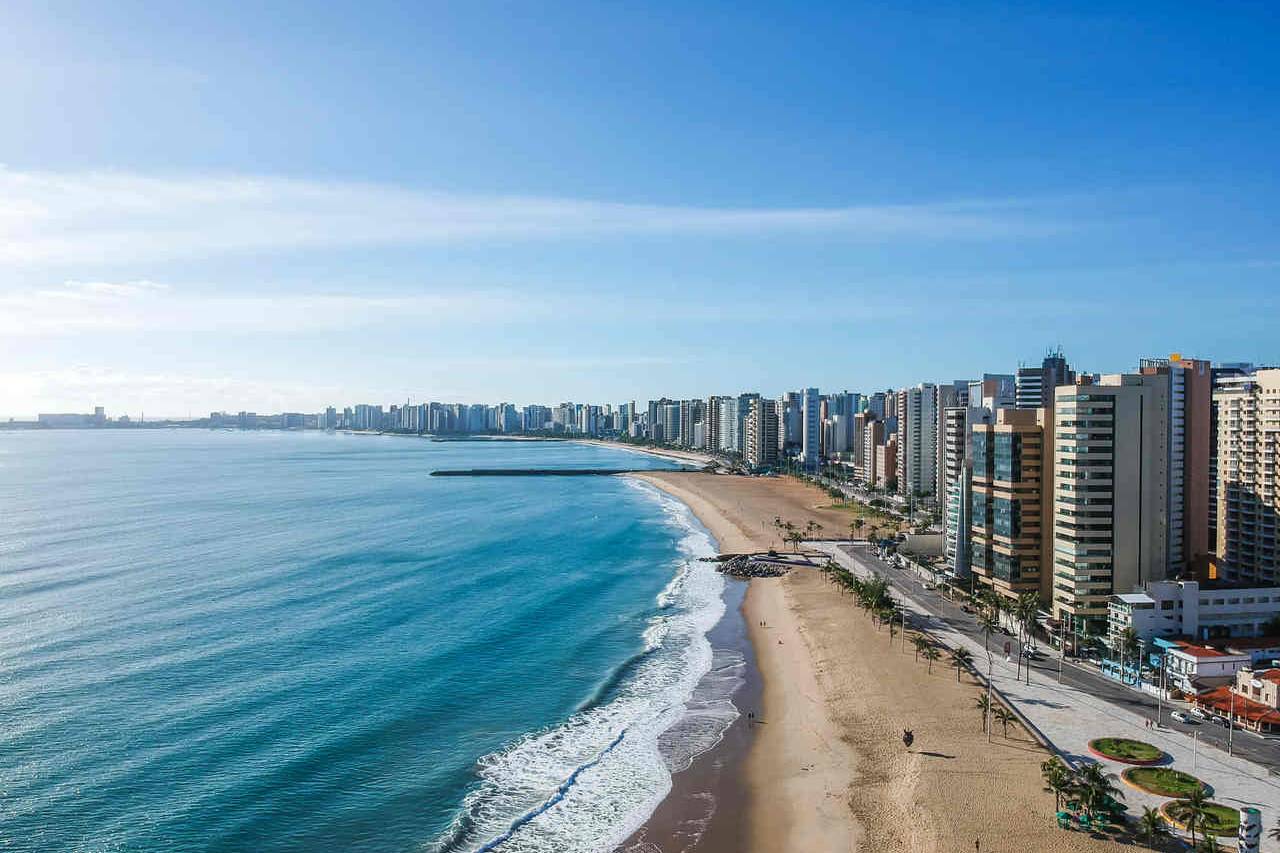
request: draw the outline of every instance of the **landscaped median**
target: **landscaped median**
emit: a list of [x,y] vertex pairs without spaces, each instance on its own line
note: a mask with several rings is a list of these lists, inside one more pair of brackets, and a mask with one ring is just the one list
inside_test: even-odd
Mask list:
[[1131,787],[1154,795],[1171,798],[1185,798],[1196,790],[1201,790],[1208,796],[1212,794],[1212,789],[1196,777],[1178,770],[1161,767],[1135,767],[1124,770],[1121,774],[1122,781]]
[[1088,746],[1090,752],[1097,756],[1111,760],[1139,766],[1150,766],[1162,763],[1166,758],[1165,753],[1157,747],[1148,743],[1130,739],[1114,737],[1105,737],[1089,741]]
[[[1204,820],[1198,825],[1197,830],[1200,834],[1207,834],[1222,837],[1235,837],[1239,832],[1239,810],[1213,802],[1206,804]],[[1181,800],[1173,800],[1161,805],[1160,810],[1163,817],[1170,823],[1182,831],[1189,831],[1186,824],[1188,807],[1186,802]]]

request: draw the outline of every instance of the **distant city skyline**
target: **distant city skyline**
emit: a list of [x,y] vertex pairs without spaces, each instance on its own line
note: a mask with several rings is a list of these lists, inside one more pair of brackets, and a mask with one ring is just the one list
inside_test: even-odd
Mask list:
[[550,9],[479,3],[448,7],[276,3],[269,9],[182,8],[163,16],[132,14],[128,3],[13,4],[0,12],[0,106],[0,417],[91,407],[178,417],[223,408],[311,412],[335,400],[601,400],[804,387],[878,388],[1014,368],[1059,344],[1085,370],[1128,370],[1134,353],[1184,352],[1220,361],[1280,362],[1280,250],[1274,226],[1280,191],[1271,165],[1280,142],[1277,67],[1265,10],[1057,7],[1052,13],[991,7],[897,10],[857,3],[781,10],[740,4],[649,11],[569,3]]

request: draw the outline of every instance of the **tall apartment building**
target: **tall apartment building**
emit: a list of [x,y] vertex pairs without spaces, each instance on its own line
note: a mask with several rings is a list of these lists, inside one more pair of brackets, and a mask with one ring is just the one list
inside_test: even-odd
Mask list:
[[1217,554],[1221,571],[1233,582],[1266,585],[1280,585],[1280,553],[1277,549],[1277,535],[1280,530],[1280,497],[1277,493],[1277,482],[1280,477],[1280,369],[1261,369],[1239,381],[1218,388],[1213,394],[1218,413],[1218,459]]
[[801,448],[803,427],[802,402],[802,394],[798,392],[785,392],[777,402],[777,413],[779,420],[779,449]]
[[1056,388],[1054,414],[1053,526],[1054,544],[1053,610],[1056,617],[1074,620],[1075,631],[1100,633],[1106,630],[1108,599],[1112,593],[1130,591],[1151,580],[1164,580],[1170,573],[1168,554],[1168,465],[1169,384],[1165,376],[1124,374],[1099,377],[1097,382]]
[[937,437],[936,389],[932,383],[922,383],[914,387],[897,391],[897,491],[904,496],[933,495],[936,487]]
[[[947,485],[944,435],[945,429],[945,412],[947,408],[967,405],[970,380],[955,380],[949,383],[941,383],[936,387],[934,409],[937,419],[935,430],[935,445],[936,459],[934,467],[936,482],[932,492],[937,498],[940,505],[944,503]],[[945,514],[944,516],[944,534],[945,532]]]
[[1236,362],[1216,364],[1211,370],[1212,393],[1214,399],[1210,415],[1209,514],[1207,536],[1209,553],[1217,555],[1218,551],[1218,539],[1217,528],[1219,508],[1218,437],[1219,406],[1217,395],[1219,391],[1252,381],[1252,375],[1257,368],[1251,363]]
[[887,436],[885,442],[876,446],[874,451],[875,457],[876,480],[870,484],[874,487],[889,490],[896,490],[898,481],[897,461],[899,457],[898,444],[898,437],[895,433]]
[[821,444],[821,428],[822,418],[818,388],[807,388],[801,394],[801,462],[806,471],[814,471],[818,468]]
[[1164,377],[1168,382],[1169,407],[1167,428],[1169,485],[1168,506],[1168,556],[1171,574],[1208,579],[1209,548],[1208,539],[1208,519],[1210,512],[1209,474],[1211,465],[1212,372],[1210,363],[1203,360],[1187,359],[1175,354],[1166,359],[1142,359],[1139,370],[1140,374]]
[[[970,519],[972,486],[971,425],[990,423],[993,407],[981,405],[983,401],[992,402],[992,397],[983,398],[983,381],[972,382],[964,397],[965,405],[944,408],[939,444],[942,448],[942,470],[943,490],[940,494],[943,515],[944,557],[949,568],[958,577],[967,577],[969,573],[971,524]],[[974,398],[970,401],[968,393],[974,393]]]
[[728,397],[712,396],[705,401],[704,437],[706,449],[712,452],[720,451],[724,427],[722,403],[733,399]]
[[886,392],[877,392],[866,397],[865,411],[873,415],[878,419],[884,419],[886,415]]
[[676,401],[665,401],[659,405],[657,413],[657,420],[654,432],[654,440],[664,443],[678,443],[681,433],[681,422],[682,408],[680,403]]
[[751,407],[744,424],[744,456],[746,464],[751,468],[757,470],[776,467],[779,456],[779,430],[778,401],[760,398],[756,398],[751,401]]
[[1050,599],[1053,561],[1053,409],[1045,408],[1030,410],[1001,408],[988,423],[974,423],[971,428],[971,455],[972,473],[970,567],[977,582],[1012,600],[1029,591]]
[[1016,377],[1016,407],[1020,409],[1031,409],[1053,406],[1054,388],[1074,384],[1076,377],[1060,350],[1049,351],[1039,367],[1019,367]]

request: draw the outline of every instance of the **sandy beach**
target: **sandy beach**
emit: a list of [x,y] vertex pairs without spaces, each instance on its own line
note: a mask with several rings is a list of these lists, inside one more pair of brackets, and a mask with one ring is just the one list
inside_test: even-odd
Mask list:
[[604,447],[615,450],[620,450],[646,454],[701,467],[713,462],[712,457],[702,453],[664,448],[657,448],[628,444],[616,441],[608,441],[584,438],[582,439],[570,439],[576,443]]
[[[743,765],[749,849],[758,853],[799,850],[827,851],[882,850],[926,853],[974,850],[977,841],[981,852],[1040,850],[1049,853],[1110,849],[1116,844],[1056,828],[1052,795],[1043,791],[1039,767],[1049,754],[1015,724],[989,744],[974,704],[981,688],[940,659],[930,672],[900,640],[890,648],[887,630],[878,628],[816,570],[797,569],[782,578],[751,580],[743,609],[762,680],[762,725],[757,725]],[[665,472],[637,475],[688,504],[728,553],[779,547],[772,521],[777,515],[801,526],[813,519],[833,533],[846,529],[848,517],[821,490],[790,479]],[[900,739],[904,727],[915,731],[915,746],[907,751]]]

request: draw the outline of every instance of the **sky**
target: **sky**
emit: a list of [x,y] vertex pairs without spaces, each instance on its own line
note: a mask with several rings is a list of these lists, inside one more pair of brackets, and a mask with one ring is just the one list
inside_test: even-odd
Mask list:
[[64,410],[196,417],[214,410],[309,411],[367,401],[604,402],[799,388],[868,390],[1012,371],[1060,345],[1076,368],[1110,373],[1171,352],[1223,361],[1280,362],[1280,98],[1280,15],[1275,4],[632,3],[18,3],[0,4],[0,399],[0,416]]

